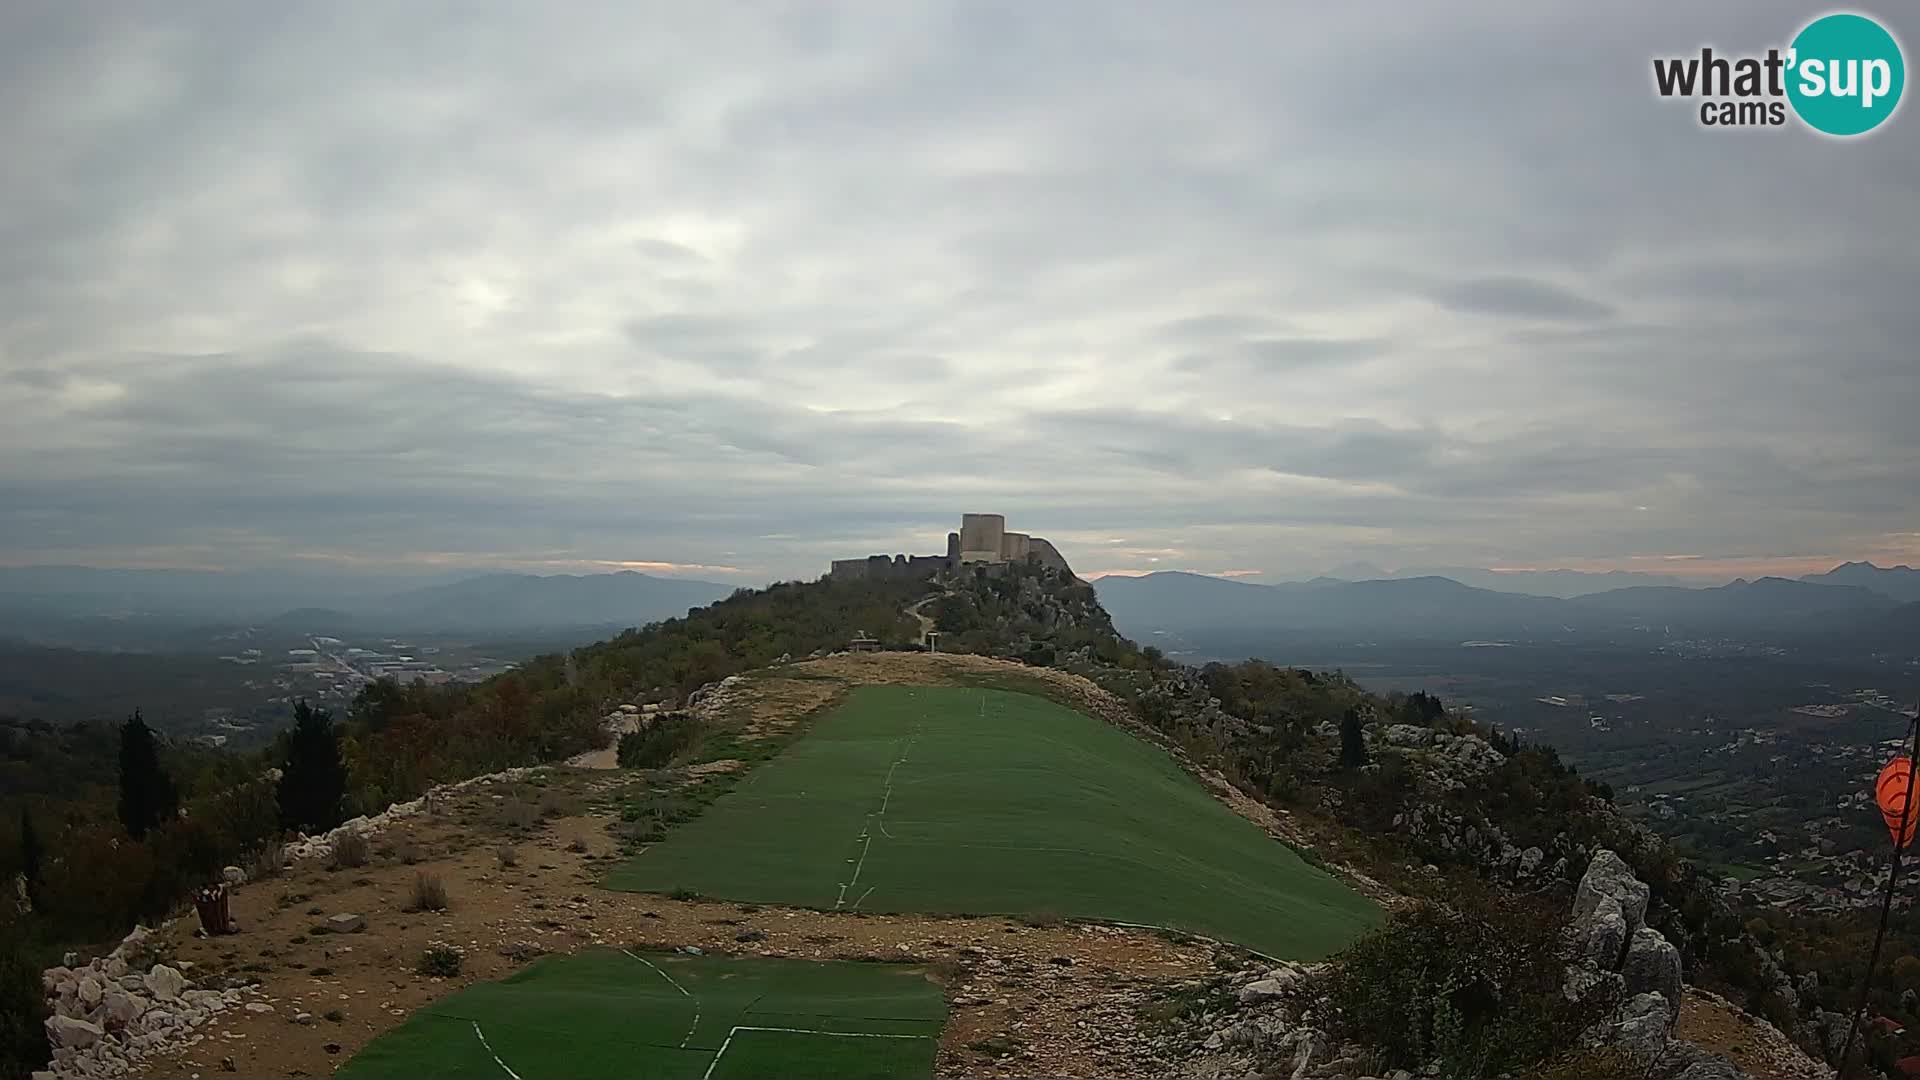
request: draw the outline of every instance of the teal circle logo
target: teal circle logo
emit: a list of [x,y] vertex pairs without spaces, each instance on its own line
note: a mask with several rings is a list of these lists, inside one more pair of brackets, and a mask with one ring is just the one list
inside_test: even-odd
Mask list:
[[1818,18],[1800,31],[1790,45],[1787,93],[1795,112],[1808,126],[1828,135],[1844,137],[1865,134],[1882,124],[1897,108],[1904,86],[1904,63],[1899,44],[1889,32],[1873,19],[1853,13],[1837,13]]

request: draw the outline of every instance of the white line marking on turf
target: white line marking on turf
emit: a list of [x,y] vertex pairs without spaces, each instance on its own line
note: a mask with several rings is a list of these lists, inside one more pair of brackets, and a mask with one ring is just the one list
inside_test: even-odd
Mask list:
[[686,1035],[679,1047],[685,1049],[698,1026],[700,1018],[699,1000],[663,970],[651,962],[629,950],[621,950],[626,955],[642,963],[657,973],[684,996],[694,1003],[694,1018]]
[[518,1074],[503,1062],[499,1056],[493,1050],[477,1022],[472,1022],[473,1029],[480,1042],[499,1067],[513,1080],[521,1080]]
[[864,841],[862,852],[849,885],[857,885],[871,844],[872,836],[870,832],[863,830],[862,837]]
[[870,886],[852,906],[852,910],[858,910],[864,901],[877,886]]
[[[881,834],[889,839],[896,839],[886,827],[885,816],[889,807],[896,772],[899,765],[907,762],[912,747],[924,725],[923,715],[920,724],[901,744],[899,756],[891,763],[884,782],[882,805],[876,814],[869,814],[857,839],[864,842],[858,859],[847,859],[857,865],[850,880],[839,884],[834,910],[840,910],[846,906],[845,896],[849,888],[857,885],[871,844],[873,825],[877,822]],[[859,907],[859,901],[855,901],[854,908]],[[871,886],[866,893],[873,891]]]
[[741,1032],[768,1032],[805,1034],[841,1037],[893,1039],[927,1039],[933,1036],[914,1034],[841,1032],[791,1028],[741,1025],[732,1027],[703,1075],[702,1080],[709,1080],[735,1035]]

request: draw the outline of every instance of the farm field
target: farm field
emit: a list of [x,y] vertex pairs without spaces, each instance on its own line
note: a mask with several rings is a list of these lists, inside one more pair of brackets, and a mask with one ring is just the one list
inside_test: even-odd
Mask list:
[[866,963],[710,956],[594,949],[571,955],[548,957],[504,980],[472,986],[415,1013],[400,1027],[376,1039],[335,1075],[350,1080],[419,1080],[436,1077],[517,1077],[521,1080],[724,1080],[775,1075],[803,1080],[913,1080],[931,1076],[946,1006],[940,990],[918,967]]
[[758,767],[699,816],[614,870],[603,883],[611,889],[665,893],[688,889],[713,898],[847,911],[1073,917],[1166,927],[1223,939],[1279,958],[1316,960],[1341,948],[1379,919],[1377,907],[1222,805],[1158,749],[1114,727],[1034,695],[959,687],[863,686],[776,758]]

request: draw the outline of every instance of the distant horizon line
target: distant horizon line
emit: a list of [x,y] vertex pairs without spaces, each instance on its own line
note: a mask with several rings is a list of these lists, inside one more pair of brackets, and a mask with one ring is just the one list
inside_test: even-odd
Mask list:
[[[1567,573],[1598,577],[1618,574],[1688,580],[1749,580],[1765,577],[1793,578],[1822,575],[1849,565],[1862,565],[1878,570],[1914,570],[1906,563],[1877,563],[1871,558],[1699,561],[1690,555],[1661,557],[1664,566],[1618,567],[1599,568],[1572,566],[1438,566],[1374,567],[1384,580],[1405,576],[1444,576],[1450,572],[1468,570],[1498,575],[1513,575]],[[1084,580],[1093,581],[1108,577],[1143,577],[1159,573],[1182,573],[1228,580],[1262,576],[1279,583],[1306,581],[1324,577],[1342,580],[1370,580],[1366,578],[1341,577],[1330,570],[1274,576],[1258,570],[1208,570],[1184,567],[1153,567],[1094,570],[1078,574]]]
[[[0,556],[0,571],[62,570],[200,573],[221,575],[264,574],[310,574],[373,579],[502,574],[543,578],[594,576],[635,573],[667,580],[703,581],[708,574],[734,579],[713,584],[738,584],[742,577],[771,582],[811,579],[790,578],[741,567],[645,560],[582,559],[576,560],[543,559],[509,563],[343,564],[332,560],[313,560],[284,565],[233,566],[185,562],[110,563],[11,561]],[[1907,563],[1875,561],[1874,557],[1844,558],[1715,559],[1701,556],[1645,556],[1647,562],[1629,566],[1605,565],[1474,566],[1465,564],[1385,567],[1366,565],[1382,579],[1415,576],[1442,576],[1453,571],[1473,571],[1501,576],[1564,573],[1601,577],[1618,574],[1694,581],[1816,576],[1850,565],[1863,565],[1879,570],[1914,569]],[[1324,577],[1352,580],[1370,579],[1338,574],[1345,566],[1313,571],[1272,572],[1255,569],[1205,569],[1188,566],[1117,567],[1076,573],[1087,582],[1109,577],[1143,577],[1159,573],[1181,573],[1227,580],[1258,578],[1277,583],[1306,581]]]

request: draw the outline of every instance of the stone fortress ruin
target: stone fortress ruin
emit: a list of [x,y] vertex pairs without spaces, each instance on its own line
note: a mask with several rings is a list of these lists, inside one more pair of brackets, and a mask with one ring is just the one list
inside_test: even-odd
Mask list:
[[991,574],[995,568],[1030,560],[1071,575],[1071,568],[1055,547],[1046,539],[1006,530],[1003,514],[963,514],[960,531],[948,533],[945,555],[876,554],[862,558],[833,560],[828,577],[837,580],[909,580],[929,578],[942,571],[975,564]]

